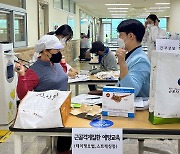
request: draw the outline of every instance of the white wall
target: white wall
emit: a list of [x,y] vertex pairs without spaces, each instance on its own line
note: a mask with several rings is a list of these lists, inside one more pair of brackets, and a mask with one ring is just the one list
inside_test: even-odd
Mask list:
[[176,32],[180,33],[180,11],[179,13],[180,5],[180,0],[171,0],[170,14],[169,27],[169,31],[172,33]]
[[28,47],[33,47],[37,41],[38,39],[38,19],[37,4],[37,0],[27,0],[26,4],[27,8],[27,27],[28,43]]
[[[75,15],[66,11],[60,10],[62,9],[57,9],[53,7],[53,0],[47,0],[49,7],[49,31],[55,30],[54,29],[54,24],[62,25],[63,24],[67,24],[67,20],[69,15],[74,18],[75,22],[75,28],[74,35],[74,39],[78,39],[79,37],[80,30],[79,27],[79,7],[76,7],[76,10],[77,14],[75,14]],[[38,39],[38,15],[37,0],[27,0],[27,22],[28,40],[28,47],[33,47],[37,41]]]
[[80,22],[84,22],[80,24],[81,29],[81,33],[85,33],[87,36],[89,23],[88,21],[82,21]]
[[54,25],[57,24],[60,26],[60,25],[67,24],[68,20],[68,16],[69,16],[74,19],[75,23],[74,30],[74,38],[72,39],[78,39],[79,37],[80,30],[79,29],[79,8],[80,7],[76,6],[76,14],[71,13],[57,8],[54,8],[53,4],[53,0],[49,0],[49,31],[54,30]]
[[80,8],[77,4],[76,6],[76,14],[74,20],[75,18],[75,37],[76,39],[80,39],[80,15],[79,13],[80,11],[79,12]]
[[[49,31],[55,30],[54,29],[54,25],[56,24],[60,25],[59,26],[63,24],[67,24],[68,16],[69,16],[73,17],[75,22],[74,31],[74,38],[72,39],[80,39],[80,17],[79,12],[80,9],[84,11],[84,9],[77,5],[76,6],[76,14],[73,14],[66,11],[60,9],[54,8],[53,4],[53,0],[44,0],[48,2],[49,8]],[[37,0],[27,0],[27,22],[28,40],[28,45],[29,47],[33,47],[37,41],[38,39],[38,13],[37,4]],[[93,16],[92,13],[86,11],[86,12]]]
[[20,0],[0,0],[0,4],[1,3],[13,6],[17,7],[21,7],[21,4]]

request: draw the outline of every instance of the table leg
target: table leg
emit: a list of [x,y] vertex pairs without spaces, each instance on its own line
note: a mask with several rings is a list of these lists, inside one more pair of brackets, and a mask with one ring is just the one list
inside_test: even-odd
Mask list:
[[180,138],[178,141],[178,154],[180,154]]
[[51,136],[47,136],[46,139],[46,147],[43,149],[42,154],[52,154],[53,150],[51,149],[53,149],[52,144],[52,137]]
[[15,153],[13,154],[23,154],[23,136],[21,135],[14,134],[14,151]]
[[77,84],[75,84],[75,96],[79,95],[79,85]]
[[143,150],[144,146],[144,139],[138,139],[138,154],[143,154],[144,152],[144,148]]
[[69,83],[67,89],[70,90],[70,85]]
[[[155,153],[164,154],[171,154],[171,152],[158,149],[146,146],[144,146],[144,139],[138,139],[139,149],[139,154],[143,154],[145,150],[146,151]],[[178,154],[180,154],[179,152]]]

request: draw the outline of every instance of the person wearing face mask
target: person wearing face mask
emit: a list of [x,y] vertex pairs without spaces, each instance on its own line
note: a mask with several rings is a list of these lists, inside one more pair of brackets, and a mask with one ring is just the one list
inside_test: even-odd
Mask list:
[[72,29],[69,25],[65,24],[63,25],[62,25],[55,30],[56,31],[52,31],[46,34],[49,35],[54,35],[58,38],[62,45],[65,45],[68,41],[72,39],[73,35],[73,33]]
[[121,87],[131,87],[135,89],[135,96],[144,97],[148,97],[149,95],[150,81],[150,64],[149,60],[147,56],[142,49],[141,44],[145,31],[145,27],[144,26],[140,21],[133,19],[129,19],[123,21],[118,25],[117,30],[119,34],[119,47],[116,52],[117,58],[118,56],[118,61],[120,69],[120,73],[117,85]]
[[102,71],[108,71],[112,70],[112,71],[114,70],[115,72],[118,68],[117,65],[117,61],[114,53],[112,51],[111,52],[109,48],[104,46],[104,45],[101,41],[97,41],[92,43],[92,48],[90,50],[91,53],[94,53],[101,57],[100,63],[100,67],[95,70],[90,71],[90,72],[92,75]]
[[[100,63],[100,67],[94,70],[91,70],[90,73],[92,75],[102,71],[117,71],[118,69],[117,61],[115,55],[109,48],[104,46],[104,45],[101,41],[97,41],[92,43],[92,48],[90,50],[91,53],[95,53],[96,54],[100,57],[101,57]],[[89,94],[96,94],[96,86],[94,85],[90,85],[88,86],[90,90]],[[100,92],[98,91],[98,93],[102,93]]]
[[156,15],[155,14],[151,14],[146,18],[145,27],[145,34],[143,39],[143,43],[146,44],[147,44],[148,50],[148,56],[151,61],[151,52],[156,49],[155,48],[156,39],[160,39],[167,38],[167,36],[166,31],[158,27],[160,21]]
[[[68,43],[67,42],[71,40],[73,36],[73,32],[71,27],[69,25],[65,24],[56,29],[56,31],[53,31],[46,34],[50,35],[54,35],[59,39],[60,43],[64,46]],[[74,78],[77,76],[78,72],[77,70],[73,68],[68,64],[66,63],[64,57],[60,63],[64,69],[66,73],[67,73],[69,77]]]
[[[44,35],[37,43],[35,46],[34,50],[39,56],[36,60],[34,64],[30,66],[31,67],[26,70],[26,72],[24,67],[21,63],[17,63],[16,66],[15,65],[18,74],[17,93],[18,97],[22,100],[28,91],[36,91],[38,92],[50,90],[59,90],[66,91],[68,86],[68,77],[59,63],[60,63],[62,56],[60,50],[64,48],[57,37],[53,35]],[[71,153],[69,150],[71,146],[71,137],[58,137],[57,148],[59,154],[64,152]]]

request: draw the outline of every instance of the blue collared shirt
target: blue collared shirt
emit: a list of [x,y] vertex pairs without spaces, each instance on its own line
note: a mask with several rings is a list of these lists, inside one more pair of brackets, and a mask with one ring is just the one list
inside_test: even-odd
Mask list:
[[131,87],[135,89],[135,96],[144,97],[149,97],[150,81],[150,69],[151,69],[149,60],[147,56],[144,52],[141,47],[139,47],[126,59],[126,63],[128,68],[128,73],[121,81],[119,78],[118,82],[118,86],[125,87]]

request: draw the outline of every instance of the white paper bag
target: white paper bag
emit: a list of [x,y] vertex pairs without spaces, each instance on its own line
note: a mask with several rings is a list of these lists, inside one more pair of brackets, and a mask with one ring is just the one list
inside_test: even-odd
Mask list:
[[[61,116],[68,116],[68,114],[70,110],[70,99],[71,93],[72,92],[68,91],[48,90],[50,91],[40,92],[35,92],[29,91],[27,94],[21,102],[19,106],[17,116],[15,121],[14,128],[32,129],[35,128],[48,128],[59,127],[63,127],[63,117]],[[62,105],[64,107],[61,111],[61,109]],[[62,111],[63,113],[59,113]]]
[[149,116],[149,120],[154,124],[169,123],[175,123],[180,122],[180,69],[180,51],[165,51],[167,52],[159,51],[154,51],[152,55],[151,63],[151,67],[150,92]]

